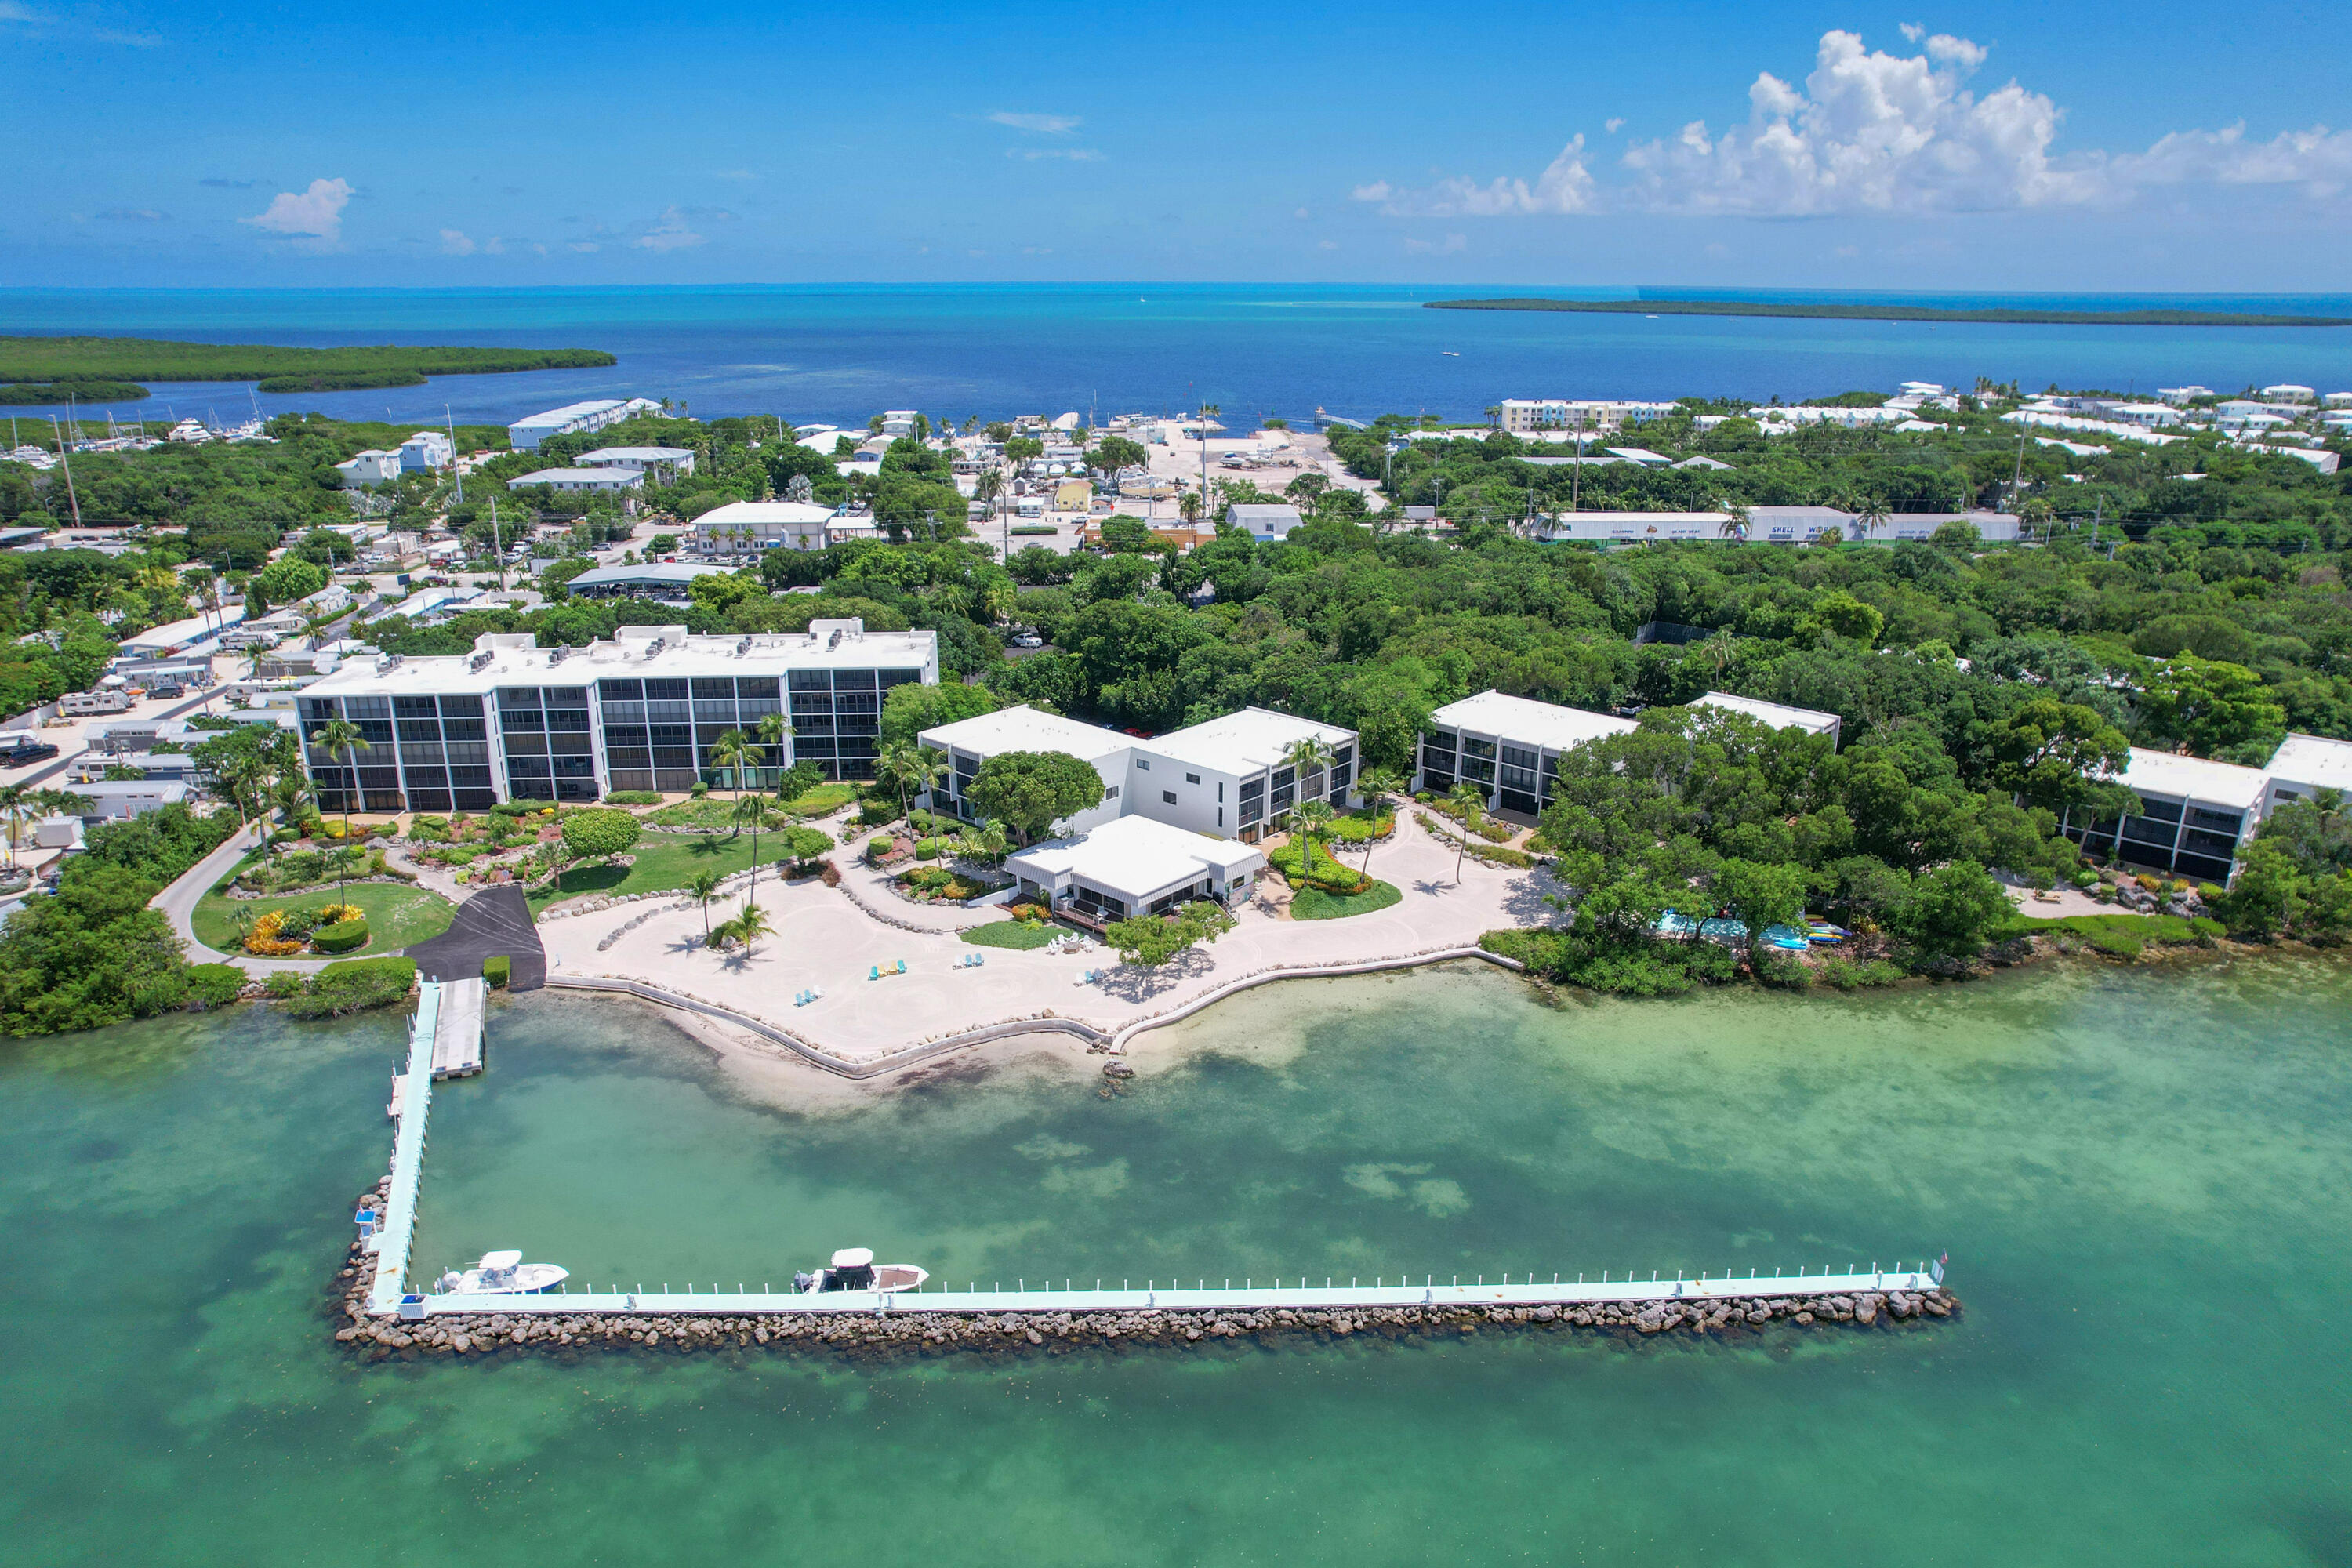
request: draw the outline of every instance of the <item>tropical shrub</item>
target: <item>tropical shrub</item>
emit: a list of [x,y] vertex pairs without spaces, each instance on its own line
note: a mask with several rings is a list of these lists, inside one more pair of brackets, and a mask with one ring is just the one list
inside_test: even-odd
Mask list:
[[643,830],[638,819],[628,812],[606,808],[589,808],[572,813],[562,820],[562,834],[564,846],[573,855],[583,858],[607,858],[625,853],[636,844]]
[[364,916],[355,916],[323,926],[314,931],[310,939],[312,947],[321,953],[341,953],[355,951],[368,942],[370,935],[368,923]]
[[659,792],[624,790],[609,792],[603,797],[606,805],[618,806],[632,805],[655,805],[660,804],[662,797]]
[[223,963],[203,963],[190,966],[187,972],[187,1004],[199,1009],[223,1005],[234,1002],[240,995],[247,982],[246,973],[233,965]]
[[301,991],[289,999],[288,1010],[293,1016],[309,1018],[336,1016],[364,1009],[393,1005],[404,1000],[413,988],[416,971],[415,960],[390,957],[331,963],[306,983]]
[[491,989],[504,988],[510,983],[511,959],[507,955],[496,955],[485,960],[483,970],[484,977]]
[[268,910],[258,916],[245,936],[243,945],[247,952],[260,956],[276,957],[290,956],[303,951],[305,941],[285,936],[286,913],[279,910]]

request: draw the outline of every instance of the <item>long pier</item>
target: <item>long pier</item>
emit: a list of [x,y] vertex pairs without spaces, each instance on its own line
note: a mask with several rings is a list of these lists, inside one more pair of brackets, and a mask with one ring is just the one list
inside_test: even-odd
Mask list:
[[483,983],[474,980],[422,984],[405,1070],[395,1086],[399,1114],[391,1171],[376,1233],[361,1244],[375,1259],[364,1300],[367,1315],[414,1321],[436,1318],[725,1318],[785,1320],[996,1315],[1171,1314],[1198,1315],[1281,1310],[1314,1312],[1423,1309],[1441,1313],[1528,1308],[1615,1309],[1653,1304],[1794,1301],[1819,1298],[1938,1292],[1943,1270],[1932,1263],[1747,1273],[1600,1277],[1504,1273],[1497,1280],[1376,1276],[1372,1284],[1333,1277],[1183,1282],[1180,1279],[1080,1286],[1074,1280],[950,1289],[803,1292],[772,1286],[617,1285],[536,1292],[415,1293],[406,1289],[432,1093],[453,1040],[472,1040],[478,1063],[482,1026]]
[[782,1316],[1224,1311],[1430,1307],[1443,1310],[1801,1298],[1937,1289],[1937,1270],[1925,1262],[1905,1268],[1667,1278],[1599,1279],[1506,1276],[1495,1282],[1378,1278],[1373,1285],[1298,1279],[1185,1286],[1176,1281],[1099,1285],[953,1290],[796,1292],[770,1287],[722,1289],[614,1287],[534,1293],[427,1294],[408,1309],[410,1316],[464,1315]]

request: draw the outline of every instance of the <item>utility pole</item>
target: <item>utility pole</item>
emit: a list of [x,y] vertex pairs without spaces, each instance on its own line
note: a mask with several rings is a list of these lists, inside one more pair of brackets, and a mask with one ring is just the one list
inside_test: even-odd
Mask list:
[[57,437],[59,458],[68,489],[69,500],[74,524],[78,528],[80,524],[78,500],[72,479],[67,443],[54,416],[51,416],[53,434]]
[[2012,480],[2011,501],[2012,508],[2016,505],[2021,489],[2021,468],[2025,436],[2021,431],[2018,439],[2018,447]]
[[448,405],[445,403],[445,417],[452,450],[452,471],[456,485],[456,504],[464,505],[462,476],[454,433],[454,417]]
[[1571,515],[1578,510],[1580,493],[1580,473],[1584,437],[1584,415],[1580,409],[1578,414],[1575,440],[1575,459],[1572,466],[1571,498]]
[[503,593],[507,587],[505,561],[494,494],[489,502],[493,532],[493,550],[499,564],[499,589]]

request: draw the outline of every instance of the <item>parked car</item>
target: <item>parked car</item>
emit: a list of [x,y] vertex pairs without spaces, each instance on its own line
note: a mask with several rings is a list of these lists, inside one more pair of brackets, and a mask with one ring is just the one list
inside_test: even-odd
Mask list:
[[0,753],[0,765],[17,767],[38,762],[54,759],[59,755],[59,749],[56,744],[35,742],[23,742]]

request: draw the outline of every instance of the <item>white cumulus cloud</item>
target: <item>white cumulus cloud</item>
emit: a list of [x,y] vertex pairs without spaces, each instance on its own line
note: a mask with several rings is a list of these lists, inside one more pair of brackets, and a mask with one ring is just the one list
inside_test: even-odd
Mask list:
[[341,177],[331,179],[314,179],[304,193],[279,192],[264,213],[239,221],[275,233],[318,239],[331,244],[339,240],[342,211],[353,195],[353,188]]
[[473,254],[478,247],[475,242],[460,230],[445,228],[439,231],[440,249],[444,255],[461,256]]
[[660,219],[630,241],[634,247],[661,253],[698,246],[706,242],[706,236],[693,230],[686,215],[677,206],[667,208]]
[[1080,117],[1069,115],[998,111],[987,116],[990,122],[1035,133],[1058,135],[1073,132],[1082,122]]
[[1674,135],[1633,144],[1613,178],[1595,179],[1580,135],[1536,178],[1454,176],[1414,189],[1381,180],[1356,186],[1351,195],[1397,216],[1510,216],[1621,211],[1780,217],[1885,213],[1964,212],[2126,205],[2156,187],[2275,186],[2314,202],[2334,202],[2352,189],[2352,133],[2317,126],[2251,140],[2242,126],[2171,132],[2143,152],[2056,150],[2064,110],[2048,95],[2011,82],[1980,92],[1969,84],[1990,56],[1978,42],[1906,23],[1900,30],[1916,53],[1871,50],[1858,33],[1835,29],[1820,37],[1812,69],[1797,84],[1762,70],[1750,85],[1746,116],[1716,131],[1701,119]]

